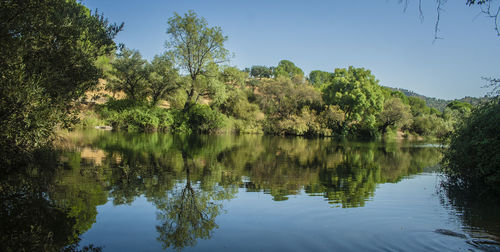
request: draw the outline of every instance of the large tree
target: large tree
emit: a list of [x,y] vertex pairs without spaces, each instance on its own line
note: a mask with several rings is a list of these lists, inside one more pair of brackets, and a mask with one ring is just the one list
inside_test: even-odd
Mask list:
[[225,61],[228,55],[228,50],[224,48],[224,42],[228,39],[223,34],[221,28],[217,26],[213,27],[209,27],[207,21],[203,18],[198,16],[194,11],[191,10],[183,16],[176,13],[168,21],[168,26],[167,33],[170,37],[166,44],[167,52],[180,69],[184,70],[190,76],[190,81],[184,83],[184,87],[187,97],[184,109],[187,110],[202,96],[206,96],[215,95],[215,90],[220,88],[215,86],[221,84],[211,80],[217,77],[212,70],[214,66]]
[[287,77],[291,79],[297,76],[302,77],[304,77],[304,73],[303,70],[298,67],[292,62],[288,60],[281,60],[276,68],[274,68],[274,76],[277,77],[281,76],[283,77]]
[[313,109],[319,110],[321,108],[322,104],[321,94],[317,90],[310,86],[302,85],[297,85],[287,78],[281,77],[271,82],[265,83],[260,89],[259,102],[263,110],[268,116],[270,118],[279,120],[290,117],[292,115],[300,113],[301,109],[307,106]]
[[117,89],[123,91],[127,96],[127,98],[134,100],[141,100],[145,99],[147,73],[146,68],[147,61],[143,59],[139,51],[126,48],[122,48],[120,52],[112,63],[113,70],[112,71],[114,77],[107,81]]
[[94,63],[98,57],[109,53],[115,48],[114,37],[121,29],[123,25],[111,25],[98,13],[92,13],[84,6],[74,0],[29,0],[21,1],[5,0],[0,2],[0,62],[0,139],[1,153],[24,150],[29,150],[48,142],[57,126],[70,126],[76,117],[75,106],[84,93],[96,85],[101,73]]
[[356,124],[371,128],[375,127],[375,117],[382,109],[384,98],[380,87],[375,77],[370,71],[363,68],[355,68],[351,66],[347,69],[335,69],[331,83],[326,86],[323,90],[323,98],[326,103],[332,105],[338,105],[345,114],[345,120],[342,126],[343,131],[347,130],[346,126],[349,124]]
[[409,106],[404,104],[399,98],[392,98],[385,101],[383,110],[378,116],[378,120],[380,124],[379,129],[383,134],[386,133],[388,126],[395,126],[410,125],[412,116]]

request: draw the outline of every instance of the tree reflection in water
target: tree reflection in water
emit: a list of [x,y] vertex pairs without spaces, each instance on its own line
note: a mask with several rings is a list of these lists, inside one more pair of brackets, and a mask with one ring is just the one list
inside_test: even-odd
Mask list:
[[[33,160],[37,162],[26,162],[22,160],[17,160],[1,170],[0,183],[0,251],[102,251],[98,246],[90,245],[79,248],[80,235],[86,231],[95,222],[95,205],[83,206],[83,210],[74,215],[75,210],[79,208],[75,202],[81,201],[81,198],[61,198],[53,194],[59,190],[55,187],[57,183],[57,176],[62,170],[58,164],[57,153],[45,150],[34,154]],[[87,209],[94,210],[86,213]]]
[[456,215],[463,224],[464,230],[467,233],[468,243],[483,251],[500,251],[500,203],[498,195],[486,194],[471,190],[453,182],[448,181],[444,177],[441,182],[440,192],[440,196],[442,204],[453,209],[457,213]]
[[[73,133],[67,136],[63,151],[54,156],[51,162],[43,162],[43,158],[29,168],[0,178],[1,201],[0,226],[2,249],[7,251],[77,249],[78,238],[96,222],[97,206],[111,199],[114,205],[131,204],[139,197],[144,197],[157,208],[157,238],[164,248],[180,249],[197,244],[197,240],[210,238],[218,227],[216,219],[223,211],[224,202],[236,196],[238,189],[249,192],[262,192],[271,195],[273,200],[284,201],[291,195],[300,194],[323,197],[327,203],[346,208],[361,207],[373,196],[379,183],[395,183],[406,177],[426,171],[439,162],[441,156],[437,148],[414,148],[404,143],[366,143],[338,142],[326,139],[283,138],[251,135],[241,136],[176,136],[157,134],[135,134],[91,131]],[[475,213],[472,206],[455,199],[454,206],[462,212],[466,223],[473,227],[487,227],[487,221],[480,221],[482,213]]]
[[187,246],[194,246],[197,239],[206,239],[210,238],[212,230],[218,227],[214,220],[219,215],[222,209],[222,203],[217,200],[223,192],[224,188],[218,186],[214,186],[213,191],[206,191],[201,189],[197,183],[192,185],[190,170],[187,159],[188,158],[184,158],[185,161],[186,181],[184,185],[180,184],[176,185],[169,193],[166,201],[156,205],[159,211],[157,218],[161,221],[161,225],[156,227],[159,234],[158,240],[162,242],[164,248],[172,247],[176,249],[180,249]]

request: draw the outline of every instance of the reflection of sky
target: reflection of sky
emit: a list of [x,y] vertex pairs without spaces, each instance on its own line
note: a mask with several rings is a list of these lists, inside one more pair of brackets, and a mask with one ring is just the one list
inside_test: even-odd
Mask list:
[[88,232],[81,236],[82,240],[80,244],[84,246],[90,243],[96,246],[104,246],[104,251],[148,251],[160,250],[161,246],[156,239],[157,235],[156,228],[156,209],[152,204],[147,201],[145,197],[142,196],[135,199],[131,205],[125,205],[113,206],[112,200],[101,206],[97,207],[98,213],[96,222]]
[[485,84],[479,77],[499,76],[500,39],[496,35],[491,20],[477,15],[480,9],[473,7],[466,7],[465,0],[448,1],[442,14],[440,36],[445,38],[432,44],[436,16],[435,1],[423,1],[424,22],[420,23],[416,0],[411,1],[405,14],[398,1],[370,0],[344,1],[229,1],[225,0],[209,1],[182,1],[82,0],[91,9],[98,9],[113,21],[125,23],[125,29],[116,39],[132,48],[139,49],[144,56],[149,59],[163,51],[166,38],[166,20],[175,12],[184,13],[191,8],[207,19],[210,25],[219,25],[228,37],[227,48],[236,55],[231,64],[242,68],[257,65],[276,65],[282,59],[288,59],[294,62],[307,73],[313,70],[331,71],[335,68],[352,65],[371,69],[382,85],[406,88],[428,96],[442,98],[460,98],[466,96],[483,96],[486,90],[479,88]]
[[[388,250],[403,251],[440,251],[466,249],[470,248],[463,239],[435,233],[435,229],[447,229],[460,232],[460,225],[453,212],[442,206],[436,193],[437,176],[433,174],[421,174],[409,179],[405,179],[396,184],[380,184],[376,190],[373,199],[367,201],[364,207],[352,208],[333,207],[322,197],[309,196],[303,192],[298,195],[291,195],[287,201],[273,201],[271,195],[260,192],[247,192],[241,188],[235,198],[224,203],[225,212],[215,219],[220,228],[213,230],[212,240],[197,240],[197,246],[185,250],[208,251],[326,251],[338,250],[347,251]],[[143,197],[139,197],[130,205],[113,206],[111,202],[98,207],[97,221],[89,231],[83,235],[81,245],[90,243],[100,246],[104,245],[104,251],[156,251],[161,249],[161,245],[155,238],[159,235],[156,231],[156,208]]]

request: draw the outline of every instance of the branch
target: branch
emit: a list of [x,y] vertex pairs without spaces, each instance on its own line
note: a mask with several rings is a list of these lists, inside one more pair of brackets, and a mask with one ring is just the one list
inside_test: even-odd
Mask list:
[[448,0],[436,0],[437,2],[437,8],[436,6],[437,16],[436,22],[435,24],[434,37],[433,44],[436,40],[441,39],[443,38],[439,37],[438,38],[439,28],[440,20],[441,16],[441,12],[443,11],[442,7],[446,2]]

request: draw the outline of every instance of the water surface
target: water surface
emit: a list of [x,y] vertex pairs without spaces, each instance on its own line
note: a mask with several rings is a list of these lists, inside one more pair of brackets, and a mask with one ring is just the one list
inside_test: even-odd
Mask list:
[[[473,203],[451,196],[439,186],[441,177],[437,169],[441,156],[439,148],[424,143],[396,142],[390,143],[374,142],[368,143],[340,142],[329,139],[290,138],[248,135],[244,136],[177,136],[157,134],[134,134],[94,131],[68,133],[60,146],[62,150],[57,156],[57,168],[48,174],[29,173],[23,177],[10,177],[2,186],[5,197],[1,219],[10,230],[2,229],[2,239],[13,238],[22,247],[22,242],[46,242],[55,247],[73,244],[73,250],[89,246],[107,251],[148,251],[171,250],[200,251],[420,251],[499,250],[496,245],[500,232],[499,206],[493,204]],[[22,185],[6,186],[20,180]],[[14,195],[33,195],[15,199]],[[16,223],[12,219],[13,215],[20,216]],[[26,230],[32,230],[37,229],[26,236]]]

